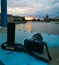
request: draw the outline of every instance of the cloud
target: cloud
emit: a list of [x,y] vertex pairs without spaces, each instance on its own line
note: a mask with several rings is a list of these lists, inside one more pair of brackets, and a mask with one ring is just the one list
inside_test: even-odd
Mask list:
[[58,10],[59,12],[59,0],[7,0],[8,8],[7,6],[8,10],[7,8],[9,14],[17,15],[22,16],[28,15],[37,16],[46,16],[44,15],[49,14],[49,16],[53,16],[51,15],[56,16],[54,15],[58,16],[59,14]]
[[[22,14],[35,14],[37,11],[41,11],[45,9],[49,9],[49,6],[47,4],[48,1],[43,3],[43,1],[42,0],[38,0],[38,3],[37,0],[31,1],[30,0],[21,0],[19,1],[19,0],[14,0],[14,2],[11,0],[10,2],[8,1],[8,8],[12,8],[12,9],[17,10],[18,8],[19,12],[18,13],[21,11],[21,7],[22,9],[26,9],[26,11],[22,11],[23,12]],[[12,5],[11,5],[12,2]],[[27,8],[29,8],[27,9]],[[47,7],[46,6],[47,6]],[[44,8],[45,7],[45,8]],[[20,14],[21,14],[21,13]]]
[[10,14],[17,15],[23,15],[24,17],[24,14],[30,14],[30,11],[28,11],[32,9],[31,8],[25,7],[26,8],[18,7],[13,7],[15,8],[11,7],[6,8],[8,9],[8,13]]

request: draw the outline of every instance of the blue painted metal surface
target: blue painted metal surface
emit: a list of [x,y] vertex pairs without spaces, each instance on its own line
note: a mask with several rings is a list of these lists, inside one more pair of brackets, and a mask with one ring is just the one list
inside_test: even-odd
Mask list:
[[4,27],[8,26],[7,25],[7,0],[1,0],[1,18],[2,24],[0,24]]

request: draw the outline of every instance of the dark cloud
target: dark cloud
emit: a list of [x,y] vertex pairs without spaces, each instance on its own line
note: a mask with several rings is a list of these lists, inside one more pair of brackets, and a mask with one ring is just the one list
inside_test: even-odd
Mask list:
[[[59,0],[7,0],[8,8],[8,13],[10,14],[17,15],[21,16],[20,15],[24,16],[22,15],[29,15],[36,16],[39,17],[37,16],[41,17],[39,16],[43,17],[47,14],[49,14],[49,16],[58,16],[59,14]],[[1,1],[2,0],[0,0],[0,1]],[[16,11],[17,11],[17,12],[16,13]]]

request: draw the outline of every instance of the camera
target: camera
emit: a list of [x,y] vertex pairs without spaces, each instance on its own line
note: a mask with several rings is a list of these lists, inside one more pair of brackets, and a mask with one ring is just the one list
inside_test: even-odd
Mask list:
[[25,39],[24,41],[24,45],[29,51],[33,51],[39,53],[43,53],[44,48],[43,43],[43,39],[41,34],[39,33],[37,33],[33,35],[31,39],[27,40],[29,39]]

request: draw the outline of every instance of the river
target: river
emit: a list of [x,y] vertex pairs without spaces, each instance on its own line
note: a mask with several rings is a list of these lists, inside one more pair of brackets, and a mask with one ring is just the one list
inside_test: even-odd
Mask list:
[[40,32],[44,33],[53,34],[59,35],[59,23],[53,22],[47,22],[49,23],[45,22],[33,22],[29,21],[25,24],[16,24],[16,29],[23,30],[25,30],[29,32],[33,31],[36,32]]

